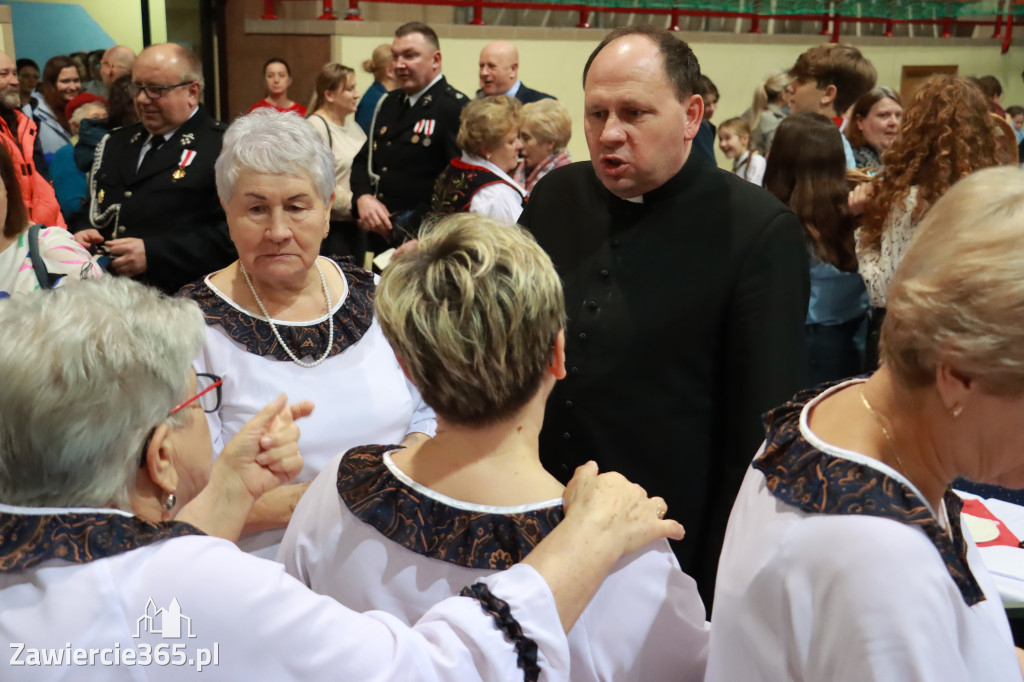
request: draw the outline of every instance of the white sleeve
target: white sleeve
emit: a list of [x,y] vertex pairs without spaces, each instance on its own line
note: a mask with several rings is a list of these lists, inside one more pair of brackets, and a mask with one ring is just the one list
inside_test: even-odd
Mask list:
[[751,157],[749,163],[749,169],[747,175],[747,179],[752,183],[758,186],[763,186],[763,178],[766,167],[766,160],[764,156],[751,152]]
[[[433,607],[411,627],[383,612],[356,613],[328,597],[316,595],[284,572],[282,565],[252,557],[227,544],[214,548],[205,537],[192,562],[187,582],[179,575],[174,582],[191,586],[187,595],[176,595],[181,603],[192,605],[188,613],[198,633],[201,624],[221,623],[220,634],[220,670],[230,672],[232,679],[317,680],[359,680],[363,682],[414,682],[524,680],[515,644],[477,598],[451,597]],[[568,648],[551,591],[541,575],[528,565],[518,565],[509,570],[477,581],[510,607],[508,614],[523,630],[516,640],[529,647],[531,642],[537,646],[535,660],[546,682],[568,682],[569,662]],[[176,544],[190,539],[184,538],[169,541]]]
[[470,203],[469,212],[510,223],[516,223],[523,210],[522,196],[513,188],[502,182],[496,182],[480,189],[474,196]]
[[709,625],[706,620],[706,611],[693,579],[682,572],[666,540],[662,540],[620,560],[609,574],[569,635],[570,645],[574,650],[573,678],[638,682],[653,680],[675,680],[679,682],[704,682],[709,640]]

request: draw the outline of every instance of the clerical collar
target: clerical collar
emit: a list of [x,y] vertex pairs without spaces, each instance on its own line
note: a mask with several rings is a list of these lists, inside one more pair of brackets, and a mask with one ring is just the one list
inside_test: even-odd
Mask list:
[[415,106],[421,96],[425,93],[444,77],[440,72],[428,85],[413,95],[407,95],[408,102],[410,107]]
[[639,196],[630,198],[619,198],[623,201],[638,205],[646,205],[658,203],[676,196],[684,187],[693,182],[696,177],[704,170],[708,164],[696,155],[691,153],[678,173],[662,185],[649,192]]

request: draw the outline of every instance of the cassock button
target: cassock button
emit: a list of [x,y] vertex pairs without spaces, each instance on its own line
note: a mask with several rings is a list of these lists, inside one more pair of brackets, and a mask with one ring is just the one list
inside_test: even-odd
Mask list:
[[611,243],[611,247],[613,248],[617,248],[620,246],[620,242],[618,239],[614,239]]
[[602,277],[607,278],[610,274],[609,270],[607,269],[602,269],[598,272]]
[[579,340],[582,341],[586,341],[588,337],[586,333],[585,332],[581,332],[578,336]]
[[568,408],[572,408],[573,406],[573,402],[570,400],[566,400],[565,403],[565,407]]
[[569,372],[575,375],[579,374],[579,370],[577,366],[572,366]]
[[591,300],[586,303],[586,304],[588,308],[592,310],[596,310],[598,306],[596,301],[592,300]]
[[132,192],[130,190],[126,190],[124,193],[124,197],[126,198],[130,198],[132,196]]
[[567,441],[571,439],[571,435],[569,432],[565,432],[562,434],[563,440]]

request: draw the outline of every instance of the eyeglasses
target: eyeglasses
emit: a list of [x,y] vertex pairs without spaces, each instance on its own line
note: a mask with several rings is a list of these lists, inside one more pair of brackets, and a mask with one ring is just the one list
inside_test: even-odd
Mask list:
[[[173,415],[189,406],[196,401],[204,412],[211,413],[219,409],[221,402],[221,392],[223,381],[221,377],[213,374],[203,373],[196,373],[197,393],[171,410],[168,416]],[[140,457],[140,469],[146,466],[146,455],[156,429],[155,425],[149,432],[143,444]]]
[[172,409],[170,415],[176,414],[193,402],[198,401],[202,409],[207,413],[215,412],[219,408],[221,400],[221,390],[223,382],[221,377],[213,374],[203,373],[196,373],[197,383],[197,394]]
[[143,91],[149,99],[154,100],[160,99],[164,94],[173,89],[184,86],[197,82],[193,80],[188,80],[177,84],[164,86],[156,85],[145,85],[133,81],[128,84],[127,89],[130,96],[134,99]]

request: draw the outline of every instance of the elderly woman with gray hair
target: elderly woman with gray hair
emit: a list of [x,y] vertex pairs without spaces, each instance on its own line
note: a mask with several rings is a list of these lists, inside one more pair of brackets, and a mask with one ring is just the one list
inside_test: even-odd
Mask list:
[[1021,674],[1005,612],[995,586],[961,517],[962,500],[949,488],[956,478],[1024,488],[1024,289],[1024,172],[1003,168],[977,172],[953,186],[925,215],[887,292],[888,312],[881,329],[881,368],[870,377],[804,392],[766,416],[767,440],[748,471],[732,511],[719,564],[707,681],[867,680],[1020,682]]
[[[365,445],[339,456],[318,476],[296,510],[278,555],[290,574],[355,610],[382,609],[410,624],[418,620],[436,602],[457,594],[463,584],[516,565],[563,524],[563,486],[542,467],[537,444],[546,402],[556,381],[565,376],[564,302],[560,280],[548,256],[524,229],[474,215],[459,213],[425,230],[415,249],[397,258],[384,272],[376,303],[382,326],[407,371],[439,417],[438,436],[418,446]],[[653,680],[702,681],[708,640],[705,610],[694,581],[681,571],[667,542],[663,540],[619,561],[568,636],[573,682]]]
[[183,288],[181,294],[198,302],[207,322],[206,342],[195,364],[196,371],[216,371],[224,377],[222,406],[208,417],[217,452],[264,403],[282,392],[323,405],[320,411],[305,423],[300,444],[306,463],[296,485],[284,486],[263,497],[256,505],[239,546],[272,559],[296,503],[309,482],[335,454],[362,442],[407,442],[433,435],[436,425],[433,414],[405,377],[373,314],[374,275],[346,262],[337,262],[317,255],[328,230],[335,185],[334,158],[307,120],[263,108],[235,121],[225,135],[216,170],[217,190],[226,213],[229,232],[240,257],[231,265]]
[[[0,303],[0,625],[0,642],[5,642],[5,679],[186,680],[202,671],[218,679],[415,681],[536,680],[541,671],[550,682],[569,680],[565,634],[619,555],[662,536],[682,536],[681,526],[658,516],[665,505],[613,473],[594,477],[592,465],[569,484],[566,521],[518,567],[470,584],[463,594],[439,604],[411,627],[386,614],[359,614],[308,589],[284,573],[282,566],[243,553],[225,539],[236,536],[254,499],[301,468],[294,417],[309,414],[309,403],[288,407],[280,396],[235,436],[213,463],[210,434],[201,412],[218,406],[218,379],[195,374],[189,367],[205,336],[201,313],[190,300],[169,298],[127,279],[103,278],[50,294],[37,293]],[[25,348],[32,348],[32,362],[25,362]]]

